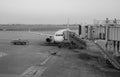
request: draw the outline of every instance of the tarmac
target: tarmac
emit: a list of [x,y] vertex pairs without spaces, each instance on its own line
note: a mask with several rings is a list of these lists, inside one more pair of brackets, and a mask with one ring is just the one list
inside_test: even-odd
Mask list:
[[[98,56],[102,56],[97,48],[93,48],[96,47],[90,43],[88,49],[81,50],[75,49],[59,48],[56,46],[51,46],[43,45],[45,38],[46,37],[39,36],[42,38],[38,39],[30,39],[30,36],[29,39],[29,45],[22,45],[24,46],[18,45],[14,45],[10,44],[11,39],[3,39],[3,36],[0,40],[0,77],[118,77],[120,76],[120,72],[119,71],[115,71],[115,69],[110,68],[106,68],[98,63],[97,58]],[[55,53],[53,52],[57,53],[54,55],[50,53]],[[38,37],[37,35],[36,37]],[[33,35],[32,36],[33,38]]]

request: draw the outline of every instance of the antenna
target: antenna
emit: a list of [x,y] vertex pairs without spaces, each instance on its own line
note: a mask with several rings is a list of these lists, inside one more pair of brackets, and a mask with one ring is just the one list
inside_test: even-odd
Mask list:
[[67,27],[69,30],[69,18],[67,18]]

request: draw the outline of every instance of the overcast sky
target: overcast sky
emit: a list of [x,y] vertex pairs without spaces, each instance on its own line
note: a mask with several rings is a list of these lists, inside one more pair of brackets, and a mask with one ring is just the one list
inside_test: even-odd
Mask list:
[[84,22],[88,23],[92,23],[94,19],[105,19],[107,17],[111,19],[115,18],[120,19],[120,0],[0,0],[0,24],[63,24],[67,23],[67,18],[69,18],[69,22],[72,23],[84,23]]

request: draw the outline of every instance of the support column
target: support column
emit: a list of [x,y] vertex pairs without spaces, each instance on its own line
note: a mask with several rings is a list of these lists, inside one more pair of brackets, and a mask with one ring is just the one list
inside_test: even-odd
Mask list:
[[79,35],[81,35],[82,31],[81,25],[79,25]]
[[[108,43],[108,28],[109,24],[108,26],[109,21],[107,17],[105,23],[106,23],[105,26],[105,37],[106,43]],[[105,44],[107,45],[109,44]],[[109,46],[105,46],[107,47]],[[107,51],[107,48],[106,49]]]

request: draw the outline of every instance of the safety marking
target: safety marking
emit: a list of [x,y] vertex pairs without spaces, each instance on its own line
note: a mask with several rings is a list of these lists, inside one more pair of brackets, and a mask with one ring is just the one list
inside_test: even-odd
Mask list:
[[48,58],[44,60],[41,64],[42,65],[46,64],[47,62],[51,57],[50,55]]
[[0,57],[6,56],[7,54],[3,52],[0,52]]
[[39,66],[33,66],[29,68],[20,76],[25,77],[40,77],[42,74],[47,68],[48,67],[44,67],[42,66],[43,67]]
[[46,59],[40,64],[41,66],[32,66],[25,71],[21,76],[24,77],[39,77],[43,74],[42,73],[48,68],[41,65],[43,65],[47,63],[47,61],[53,56],[48,56],[47,59]]

